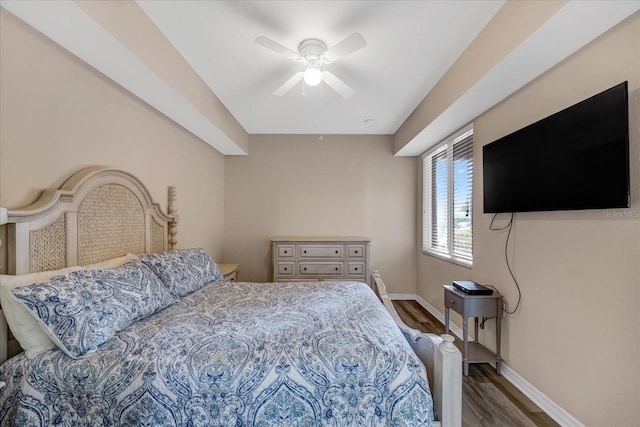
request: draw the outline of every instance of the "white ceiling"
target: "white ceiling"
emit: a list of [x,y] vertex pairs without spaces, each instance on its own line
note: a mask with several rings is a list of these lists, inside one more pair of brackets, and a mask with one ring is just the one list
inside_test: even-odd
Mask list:
[[[503,4],[503,0],[345,1],[262,1],[136,0],[143,10],[249,134],[393,134]],[[598,1],[571,0],[458,99],[401,148],[395,155],[414,156],[469,122],[639,9],[640,0]],[[224,154],[246,154],[246,145],[235,141],[119,41],[71,0],[35,1],[0,0],[2,6]],[[281,98],[271,93],[303,66],[254,43],[255,37],[266,36],[294,51],[303,39],[318,38],[331,47],[356,31],[367,40],[367,47],[326,66],[355,90],[355,95],[345,100],[327,87],[307,88],[303,97],[301,84]],[[374,119],[374,125],[364,124],[365,119]]]
[[[393,134],[502,5],[503,1],[264,1],[173,1],[137,0],[139,4],[156,25],[250,134],[279,133],[290,134]],[[329,48],[355,32],[359,32],[367,41],[366,47],[325,67],[355,89],[355,95],[345,100],[325,85],[305,89],[304,97],[302,82],[282,98],[271,93],[295,73],[304,69],[302,65],[254,43],[258,36],[266,36],[294,51],[303,40],[310,38],[321,39]],[[364,124],[365,119],[376,120],[372,125]]]

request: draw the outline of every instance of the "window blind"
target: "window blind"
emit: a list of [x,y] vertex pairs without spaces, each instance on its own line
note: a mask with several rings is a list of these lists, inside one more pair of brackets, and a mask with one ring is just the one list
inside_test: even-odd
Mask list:
[[445,149],[441,150],[431,158],[432,176],[431,174],[432,185],[431,208],[432,212],[431,229],[431,247],[438,250],[447,251],[449,246],[447,227],[449,212],[449,207],[447,203],[448,197],[448,170],[447,151],[445,146]]
[[469,265],[472,263],[473,241],[472,225],[473,143],[473,129],[469,127],[438,146],[423,156],[423,251],[431,253]]
[[464,135],[458,141],[453,143],[453,196],[450,201],[452,213],[452,252],[459,257],[470,260],[472,259],[472,191],[473,171],[472,134]]

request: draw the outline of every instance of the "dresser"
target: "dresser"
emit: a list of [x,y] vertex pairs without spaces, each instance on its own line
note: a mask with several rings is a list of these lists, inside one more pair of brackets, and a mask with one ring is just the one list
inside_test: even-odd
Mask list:
[[343,280],[358,281],[369,283],[370,257],[370,239],[366,237],[272,237],[271,240],[273,267],[273,281]]

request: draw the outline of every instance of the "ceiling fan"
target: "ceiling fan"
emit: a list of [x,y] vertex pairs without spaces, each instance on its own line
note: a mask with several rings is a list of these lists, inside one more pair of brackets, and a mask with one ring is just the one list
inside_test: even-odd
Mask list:
[[305,67],[305,71],[300,71],[289,78],[286,82],[272,93],[277,96],[282,96],[303,80],[307,86],[318,86],[322,81],[346,99],[354,95],[354,90],[332,73],[321,69],[322,65],[331,63],[366,46],[366,41],[361,34],[356,32],[327,50],[326,44],[317,39],[307,39],[301,42],[298,48],[299,52],[295,52],[280,44],[264,36],[255,39],[256,43],[278,53],[302,63]]

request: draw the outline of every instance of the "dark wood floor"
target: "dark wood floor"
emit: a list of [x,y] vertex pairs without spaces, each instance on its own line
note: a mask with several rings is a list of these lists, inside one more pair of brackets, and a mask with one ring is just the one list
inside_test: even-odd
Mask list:
[[[501,376],[497,375],[494,368],[488,364],[472,364],[469,369],[469,375],[463,378],[463,389],[462,422],[463,426],[511,427],[520,426],[559,426],[556,422],[509,382]],[[440,334],[444,333],[444,326],[434,317],[415,301],[394,301],[394,305],[399,315],[408,326],[426,332]],[[458,345],[461,341],[456,339]]]

